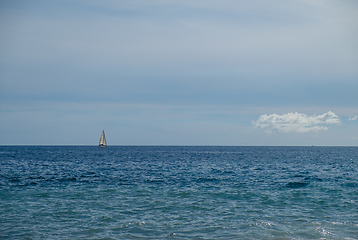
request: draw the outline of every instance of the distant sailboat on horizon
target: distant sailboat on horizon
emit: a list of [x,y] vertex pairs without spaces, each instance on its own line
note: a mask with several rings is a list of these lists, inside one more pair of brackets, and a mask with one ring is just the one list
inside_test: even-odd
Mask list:
[[100,138],[99,145],[98,147],[101,148],[106,148],[107,147],[107,143],[106,142],[104,130],[103,130],[102,134]]

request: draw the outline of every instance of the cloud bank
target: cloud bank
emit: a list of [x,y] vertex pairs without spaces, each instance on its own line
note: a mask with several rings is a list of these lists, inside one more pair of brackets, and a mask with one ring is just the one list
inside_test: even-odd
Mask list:
[[254,124],[255,128],[259,128],[264,129],[268,132],[272,132],[275,131],[287,133],[290,132],[296,132],[303,133],[311,131],[326,130],[329,128],[320,125],[323,124],[340,124],[340,121],[337,115],[330,111],[321,115],[315,115],[309,116],[305,114],[294,112],[296,113],[290,113],[279,115],[278,114],[262,115],[257,120],[252,122]]
[[358,116],[354,116],[356,117],[352,117],[347,120],[352,121],[357,120]]

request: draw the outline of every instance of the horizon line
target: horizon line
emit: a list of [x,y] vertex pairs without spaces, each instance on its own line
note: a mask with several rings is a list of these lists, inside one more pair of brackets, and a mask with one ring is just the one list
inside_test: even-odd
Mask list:
[[[358,145],[151,145],[147,144],[149,145],[107,145],[107,147],[358,147]],[[66,146],[70,147],[74,146],[83,147],[98,147],[98,145],[78,144],[68,144],[70,145],[64,144],[6,144],[4,145],[0,144],[0,147],[5,147],[14,146],[12,147],[21,146],[54,146],[52,147],[61,146]]]

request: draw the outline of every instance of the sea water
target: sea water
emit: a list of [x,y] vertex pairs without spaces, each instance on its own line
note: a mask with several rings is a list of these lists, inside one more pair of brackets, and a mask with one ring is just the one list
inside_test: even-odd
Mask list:
[[111,146],[105,149],[89,146],[1,146],[0,151],[0,239],[7,239],[358,239],[358,147],[197,147]]

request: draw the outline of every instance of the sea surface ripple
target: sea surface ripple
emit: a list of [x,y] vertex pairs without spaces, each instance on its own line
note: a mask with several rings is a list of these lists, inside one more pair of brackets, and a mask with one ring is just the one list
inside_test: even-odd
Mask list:
[[358,239],[358,147],[199,147],[111,146],[106,149],[100,149],[94,146],[0,146],[0,239]]

